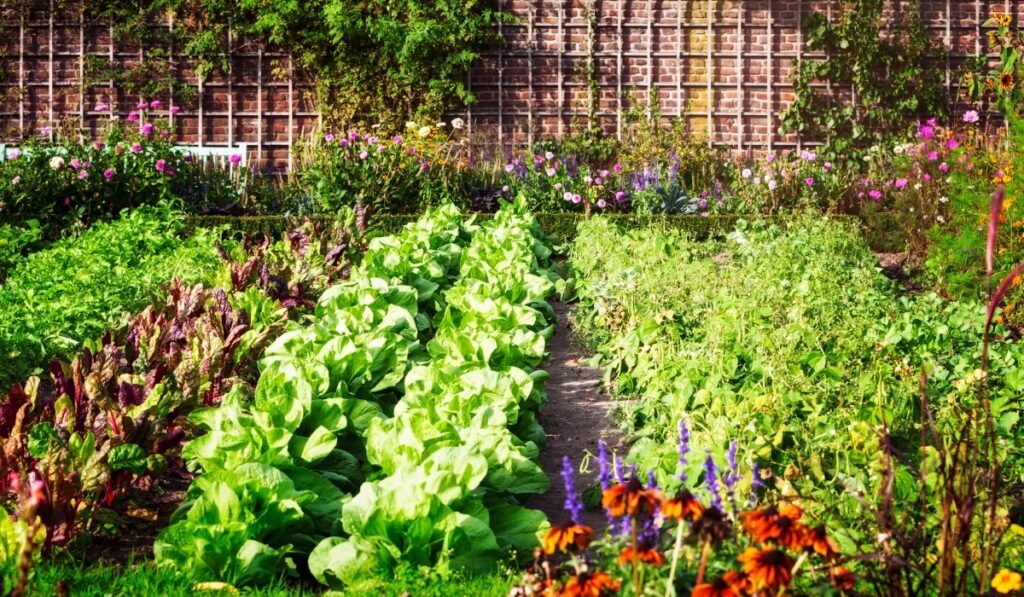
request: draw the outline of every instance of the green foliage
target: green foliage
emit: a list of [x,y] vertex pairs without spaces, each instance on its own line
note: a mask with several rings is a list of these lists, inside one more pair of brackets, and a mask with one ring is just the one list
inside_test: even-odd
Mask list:
[[[992,29],[988,32],[988,52],[966,63],[961,83],[963,92],[966,98],[974,103],[989,102],[1009,118],[1024,118],[1022,110],[1024,103],[1024,32],[1015,23],[1012,15],[995,12],[982,26]],[[990,65],[990,54],[997,54],[999,59],[994,65]]]
[[31,219],[25,222],[23,227],[6,224],[0,225],[0,284],[5,279],[8,271],[15,265],[24,259],[26,253],[41,243],[42,233],[38,220]]
[[97,338],[108,328],[121,323],[152,300],[161,285],[176,277],[188,283],[209,282],[220,270],[220,259],[214,245],[219,233],[216,229],[203,230],[187,240],[180,236],[183,226],[182,215],[163,205],[126,211],[114,222],[95,225],[80,236],[61,240],[47,249],[32,254],[12,270],[0,293],[0,377],[5,384],[37,372],[51,358],[66,357],[77,351],[85,340]]
[[[803,24],[808,48],[827,53],[827,59],[805,58],[798,63],[794,81],[795,99],[782,115],[782,130],[820,137],[827,144],[822,156],[837,163],[847,157],[855,168],[856,160],[864,149],[903,132],[907,124],[916,119],[943,115],[947,109],[940,70],[931,67],[930,63],[942,57],[920,19],[918,2],[905,0],[844,0],[840,5],[838,17],[831,22],[821,12],[809,15]],[[830,93],[815,84],[821,81],[831,82],[835,91]],[[853,100],[844,99],[840,90],[852,88]]]
[[[333,121],[385,122],[394,126],[412,117],[433,118],[474,101],[465,77],[470,66],[483,49],[500,41],[492,25],[501,17],[488,2],[477,0],[442,0],[426,4],[413,0],[374,0],[356,3],[346,0],[318,0],[298,2],[291,0],[158,0],[146,3],[141,11],[137,2],[125,0],[85,2],[86,14],[100,21],[117,23],[117,33],[124,39],[145,40],[148,60],[124,73],[116,73],[115,80],[123,84],[129,92],[154,93],[175,88],[176,83],[162,54],[171,44],[196,62],[196,73],[202,78],[227,68],[225,57],[227,35],[263,43],[291,55],[297,68],[318,84],[318,103]],[[156,30],[146,24],[152,19],[166,20],[168,12],[174,16],[174,30]],[[98,67],[92,76],[103,81],[111,74]],[[284,71],[289,65],[282,60],[274,69]]]

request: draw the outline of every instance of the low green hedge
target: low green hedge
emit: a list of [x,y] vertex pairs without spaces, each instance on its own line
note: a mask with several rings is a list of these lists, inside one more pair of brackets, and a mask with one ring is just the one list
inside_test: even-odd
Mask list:
[[[737,221],[770,220],[780,224],[789,220],[790,216],[713,215],[706,216],[626,214],[613,213],[604,215],[621,226],[627,228],[642,228],[656,223],[686,230],[694,240],[707,240],[711,238],[720,238],[735,229]],[[190,231],[199,228],[226,226],[240,233],[255,235],[267,234],[276,239],[292,228],[295,219],[287,216],[271,215],[267,216],[192,216],[187,218],[186,223]],[[539,213],[537,218],[546,233],[553,234],[566,241],[572,240],[575,236],[578,223],[585,219],[580,213]],[[417,217],[410,215],[384,215],[375,217],[372,224],[376,230],[385,233],[396,231]],[[329,216],[315,216],[314,220],[331,221]],[[854,216],[832,216],[854,220]],[[484,219],[490,214],[479,214]]]

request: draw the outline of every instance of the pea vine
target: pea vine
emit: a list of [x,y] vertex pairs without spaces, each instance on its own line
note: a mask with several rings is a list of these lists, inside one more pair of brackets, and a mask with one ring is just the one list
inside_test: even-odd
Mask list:
[[[931,67],[944,56],[929,37],[919,15],[919,1],[901,0],[845,0],[839,4],[839,18],[831,21],[822,13],[814,13],[805,18],[803,25],[808,49],[825,53],[825,57],[798,61],[794,81],[795,98],[781,116],[783,133],[795,131],[804,136],[822,135],[830,158],[855,157],[862,150],[905,130],[907,122],[918,118],[944,115],[947,110],[947,101],[940,70]],[[821,87],[820,82],[831,82],[831,87]]]

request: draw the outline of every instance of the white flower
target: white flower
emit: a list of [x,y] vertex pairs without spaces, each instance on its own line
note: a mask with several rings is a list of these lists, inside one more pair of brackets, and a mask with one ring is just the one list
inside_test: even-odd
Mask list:
[[903,154],[906,148],[902,145],[898,145],[893,148],[894,153],[899,154]]
[[947,196],[943,196],[939,198],[939,202],[942,203],[946,203],[950,200],[949,199]]
[[431,128],[428,126],[424,126],[419,128],[418,133],[417,133],[419,137],[424,138],[428,137],[431,133]]
[[752,170],[748,168],[744,168],[741,173],[742,177],[746,179],[751,177],[752,175]]
[[49,162],[50,167],[54,170],[60,170],[64,165],[65,161],[63,157],[59,156],[53,156]]
[[915,191],[916,190],[920,190],[922,188],[922,184],[921,183],[916,183],[914,186]]
[[936,215],[936,220],[941,224],[945,223],[945,219],[942,215],[938,215],[937,217]]
[[435,126],[440,129],[443,128],[447,127],[447,123],[443,122],[437,122]]
[[406,130],[412,130],[416,129],[418,126],[417,122],[411,121],[406,121],[405,126]]
[[15,186],[19,184],[20,180],[20,176],[15,176],[11,181],[12,186]]
[[451,121],[452,128],[456,130],[460,130],[464,128],[465,124],[464,120],[460,118],[456,118]]
[[874,145],[868,150],[872,153],[877,153],[879,150],[880,149],[878,145]]

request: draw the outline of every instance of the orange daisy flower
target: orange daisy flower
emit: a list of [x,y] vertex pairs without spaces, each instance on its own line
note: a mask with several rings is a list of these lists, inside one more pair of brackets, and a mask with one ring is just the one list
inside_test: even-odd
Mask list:
[[1000,78],[1000,88],[1005,92],[1012,90],[1015,84],[1014,77],[1012,73],[1003,73]]
[[733,590],[739,594],[749,593],[753,591],[752,583],[746,573],[739,571],[730,570],[723,575],[722,577],[725,581]]
[[691,593],[691,597],[740,597],[741,593],[736,592],[723,578],[717,579],[711,583],[705,583],[695,586]]
[[573,548],[577,550],[584,550],[589,545],[592,535],[592,529],[588,526],[574,524],[570,519],[565,522],[551,527],[545,536],[543,544],[544,550],[549,555],[558,552],[566,552]]
[[687,490],[681,490],[671,499],[662,504],[660,513],[668,519],[696,521],[704,511],[704,506]]
[[802,509],[798,506],[791,504],[785,504],[777,509],[770,507],[741,514],[741,519],[745,530],[760,542],[774,541],[791,549],[797,549],[805,543],[806,526],[799,522],[802,515]]
[[856,583],[856,577],[851,571],[845,568],[838,568],[833,570],[831,576],[832,583],[834,587],[843,591],[849,591],[853,589]]
[[604,597],[620,590],[620,583],[611,578],[608,574],[601,572],[589,573],[585,572],[567,580],[558,597]]
[[653,488],[645,488],[635,475],[627,482],[614,485],[604,492],[602,499],[602,504],[612,516],[635,515],[640,512],[646,511],[653,514],[663,500],[663,495],[661,491]]
[[732,527],[725,518],[722,512],[716,507],[709,507],[704,509],[699,518],[693,522],[692,527],[693,532],[704,539],[709,539],[713,541],[721,541],[732,536]]
[[833,560],[840,555],[839,546],[832,538],[828,536],[823,524],[813,528],[807,529],[804,538],[804,548],[808,551],[817,553],[829,561]]
[[646,549],[641,546],[640,548],[635,550],[631,546],[625,548],[620,554],[618,561],[621,564],[625,564],[635,562],[647,563],[653,566],[662,566],[665,562],[665,558],[659,550],[651,548]]
[[743,565],[744,570],[752,582],[756,590],[767,589],[772,590],[786,585],[792,580],[792,569],[795,563],[792,557],[781,551],[772,548],[761,550],[751,547],[737,558]]

